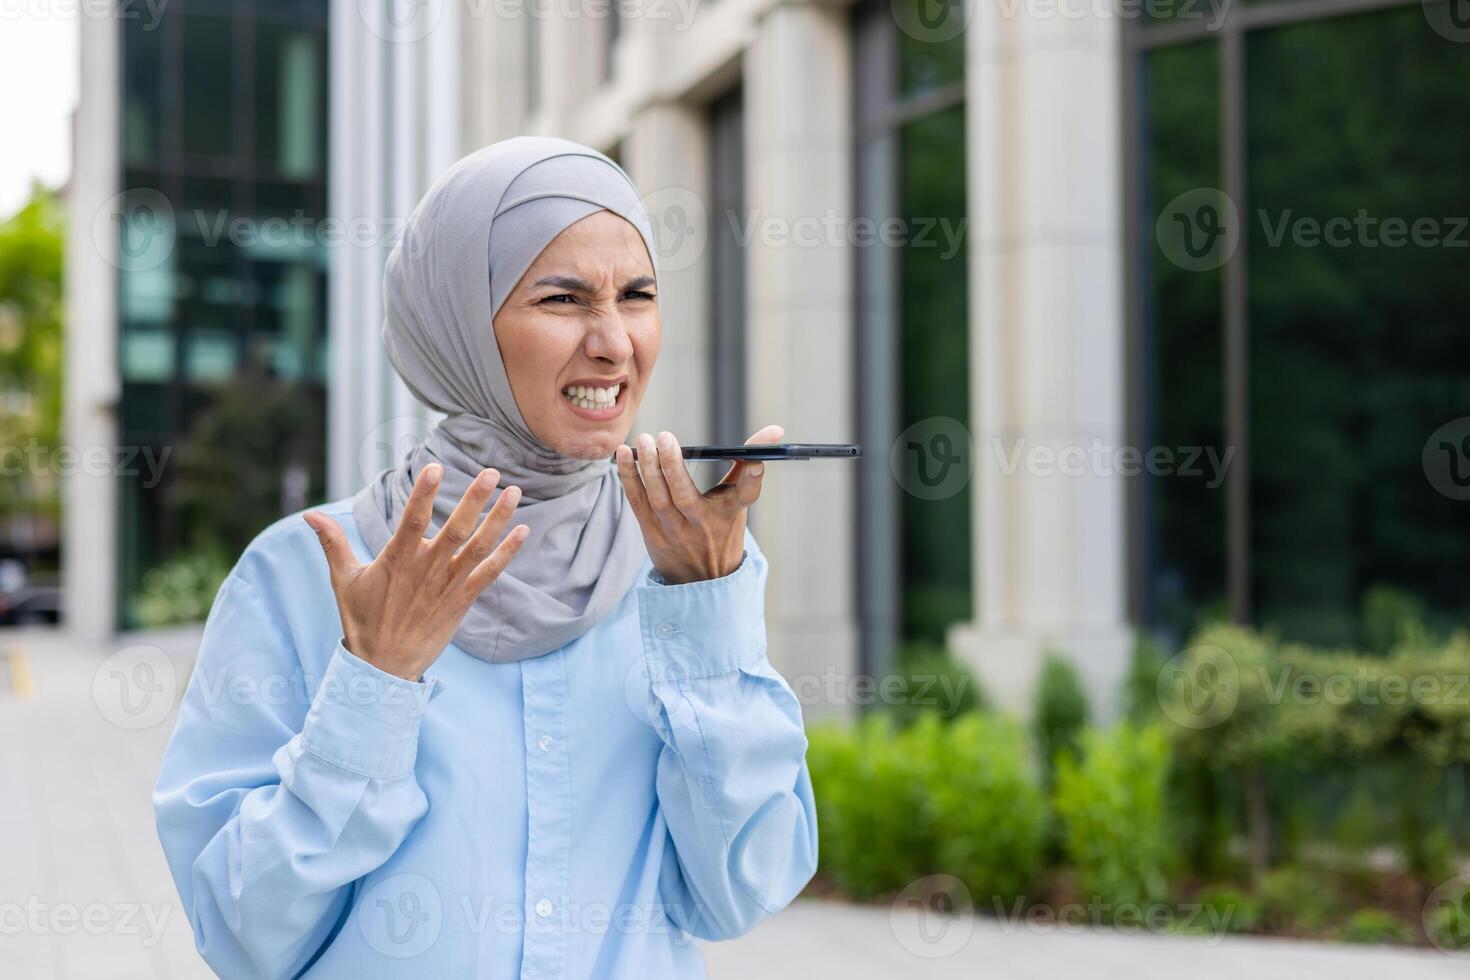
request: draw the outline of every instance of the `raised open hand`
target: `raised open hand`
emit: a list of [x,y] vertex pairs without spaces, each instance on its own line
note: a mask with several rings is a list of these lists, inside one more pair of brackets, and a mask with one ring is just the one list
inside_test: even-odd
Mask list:
[[479,593],[495,581],[521,547],[529,533],[528,525],[517,525],[496,544],[521,499],[519,487],[506,487],[478,529],[475,525],[500,477],[494,468],[481,471],[434,537],[425,540],[443,468],[438,463],[425,466],[415,481],[398,527],[376,558],[368,564],[357,563],[344,532],[335,521],[315,511],[302,515],[317,534],[327,560],[344,632],[344,644],[350,652],[382,670],[410,680],[418,680],[448,644]]
[[[716,486],[701,495],[689,474],[678,443],[670,432],[660,432],[657,442],[645,432],[638,439],[639,454],[636,462],[628,446],[618,446],[615,459],[630,504],[639,522],[652,563],[670,585],[723,577],[738,568],[742,559],[747,508],[760,496],[764,467],[762,461],[735,462]],[[785,431],[778,425],[767,425],[746,440],[746,445],[779,443]]]

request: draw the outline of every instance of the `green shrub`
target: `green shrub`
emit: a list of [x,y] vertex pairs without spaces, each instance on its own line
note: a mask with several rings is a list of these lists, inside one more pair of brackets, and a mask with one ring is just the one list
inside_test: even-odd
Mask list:
[[978,679],[968,668],[942,647],[920,643],[906,645],[900,652],[898,668],[890,676],[896,678],[880,688],[886,705],[900,726],[908,726],[924,714],[934,714],[947,719],[978,710],[984,706],[984,699]]
[[1084,894],[1112,904],[1150,902],[1165,895],[1164,869],[1169,862],[1165,791],[1170,762],[1168,744],[1161,728],[1124,723],[1107,730],[1090,729],[1082,732],[1080,761],[1065,751],[1057,760],[1054,801],[1067,857],[1075,868]]
[[1124,715],[1136,724],[1147,724],[1159,720],[1160,710],[1158,691],[1158,675],[1166,660],[1157,643],[1141,632],[1135,641],[1123,687]]
[[[928,872],[933,864],[933,841],[924,798],[924,780],[916,768],[926,763],[929,753],[922,744],[927,728],[898,732],[888,716],[873,712],[852,728],[819,726],[809,730],[808,764],[813,783],[818,818],[820,870],[844,891],[857,898],[870,898],[897,889]],[[915,758],[915,744],[924,750]]]
[[1470,950],[1470,889],[1466,889],[1453,896],[1442,897],[1426,909],[1426,931],[1430,939],[1442,949],[1451,951]]
[[1055,652],[1046,655],[1037,685],[1033,717],[1033,732],[1043,772],[1049,780],[1058,752],[1075,750],[1077,736],[1088,722],[1090,710],[1087,697],[1077,672],[1071,663]]
[[1354,913],[1344,928],[1341,937],[1345,942],[1369,944],[1402,943],[1410,941],[1409,932],[1396,917],[1377,909],[1363,909]]
[[1359,633],[1361,641],[1370,652],[1385,656],[1404,643],[1412,643],[1423,640],[1425,636],[1424,622],[1426,610],[1423,601],[1410,593],[1390,586],[1378,585],[1365,590],[1361,600]]
[[140,593],[133,599],[133,620],[143,627],[152,628],[184,623],[203,622],[219,589],[230,570],[230,564],[214,551],[199,551],[177,556],[144,573]]
[[1206,889],[1200,892],[1195,901],[1203,909],[1194,921],[1195,931],[1207,934],[1230,934],[1251,932],[1258,928],[1262,915],[1260,903],[1253,897],[1234,887],[1224,886]]
[[1395,804],[1378,828],[1362,809],[1337,830],[1342,839],[1386,838],[1390,830],[1412,872],[1433,881],[1444,877],[1452,854],[1442,811],[1432,784],[1448,764],[1470,762],[1470,704],[1464,679],[1470,672],[1470,637],[1463,630],[1438,641],[1422,630],[1401,629],[1391,655],[1381,656],[1284,644],[1274,636],[1232,626],[1214,626],[1200,633],[1161,679],[1162,708],[1181,769],[1220,774],[1245,797],[1253,859],[1271,855],[1279,843],[1289,846],[1309,828],[1291,806],[1304,775],[1334,770],[1360,772],[1383,768],[1406,773],[1409,782],[1390,787],[1380,798]]
[[1429,881],[1443,881],[1453,876],[1456,865],[1454,840],[1443,824],[1443,811],[1439,808],[1444,792],[1444,770],[1410,758],[1402,762],[1392,770],[1393,795],[1397,819],[1395,825],[1397,846],[1409,871]]
[[[1401,644],[1390,658],[1280,644],[1275,637],[1232,626],[1210,627],[1193,640],[1165,692],[1169,696],[1164,713],[1176,722],[1170,729],[1177,752],[1188,761],[1242,771],[1273,766],[1301,769],[1384,758],[1408,751],[1433,768],[1470,760],[1470,703],[1462,680],[1470,670],[1470,635],[1459,633],[1441,645]],[[1202,702],[1200,693],[1212,685],[1220,695]]]
[[1238,831],[1238,801],[1232,791],[1235,787],[1217,770],[1200,765],[1187,766],[1172,765],[1166,797],[1168,805],[1167,823],[1175,845],[1169,851],[1175,862],[1169,869],[1172,873],[1192,875],[1215,880],[1239,878],[1242,871],[1239,858],[1230,851],[1230,842]]
[[1334,844],[1351,855],[1365,854],[1380,838],[1378,810],[1371,795],[1362,787],[1358,787],[1354,792],[1332,827]]
[[1022,727],[1007,718],[974,713],[957,721],[946,730],[931,727],[934,755],[923,769],[929,780],[927,790],[932,824],[939,832],[936,869],[954,875],[966,884],[977,907],[983,908],[1027,894],[1040,872],[1048,818],[1046,803],[1027,764],[1029,754]]
[[1332,881],[1322,872],[1299,865],[1288,865],[1270,871],[1263,876],[1257,889],[1262,911],[1269,925],[1277,932],[1321,932],[1333,921],[1341,918],[1346,911]]
[[1457,865],[1454,840],[1445,828],[1436,826],[1400,843],[1400,849],[1405,857],[1408,870],[1429,881],[1440,881],[1451,877]]
[[853,897],[871,898],[895,891],[926,875],[945,872],[963,880],[977,903],[1024,895],[1039,872],[1047,817],[1044,799],[1029,770],[1024,732],[1015,721],[975,712],[946,725],[937,713],[925,712],[907,729],[898,729],[890,717],[875,712],[853,727],[815,726],[809,733],[808,764],[813,782],[819,824],[820,868],[824,875]]

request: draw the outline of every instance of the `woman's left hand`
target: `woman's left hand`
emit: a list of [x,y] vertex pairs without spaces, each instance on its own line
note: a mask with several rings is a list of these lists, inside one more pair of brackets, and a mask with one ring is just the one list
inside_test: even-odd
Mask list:
[[[617,466],[628,500],[639,522],[653,565],[670,585],[723,577],[738,569],[743,555],[747,508],[759,498],[764,469],[763,462],[735,462],[720,482],[705,493],[700,493],[689,474],[678,443],[670,432],[660,432],[657,442],[646,432],[637,437],[639,453],[636,463],[628,446],[619,446],[616,451]],[[746,440],[746,445],[779,443],[785,431],[778,425],[768,425]]]

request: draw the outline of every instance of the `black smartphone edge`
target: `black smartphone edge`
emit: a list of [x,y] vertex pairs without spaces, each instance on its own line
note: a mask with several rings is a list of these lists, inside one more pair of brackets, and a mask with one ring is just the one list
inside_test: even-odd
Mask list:
[[[862,446],[854,444],[800,444],[793,443],[770,445],[735,445],[681,446],[682,456],[685,460],[743,460],[752,461],[807,460],[815,458],[859,458],[862,454]],[[637,448],[631,447],[636,461]]]

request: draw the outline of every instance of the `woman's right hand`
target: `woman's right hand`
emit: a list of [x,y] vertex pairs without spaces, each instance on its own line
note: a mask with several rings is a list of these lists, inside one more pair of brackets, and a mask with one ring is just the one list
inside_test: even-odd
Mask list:
[[384,671],[417,682],[448,644],[477,596],[501,574],[529,535],[529,526],[520,523],[496,544],[520,500],[519,487],[507,487],[478,529],[474,526],[500,477],[497,469],[485,469],[477,476],[440,530],[430,540],[425,538],[442,472],[440,463],[426,465],[415,481],[398,527],[376,558],[366,565],[357,562],[344,532],[335,521],[315,511],[302,515],[316,533],[326,558],[343,628],[343,643],[352,654]]

